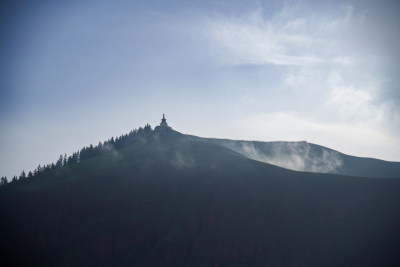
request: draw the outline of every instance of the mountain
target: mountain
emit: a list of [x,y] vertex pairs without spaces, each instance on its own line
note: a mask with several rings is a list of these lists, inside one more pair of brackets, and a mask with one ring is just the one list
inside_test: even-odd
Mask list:
[[212,142],[184,135],[167,128],[158,128],[124,146],[81,161],[45,172],[32,178],[19,180],[0,187],[0,211],[2,215],[0,222],[1,261],[9,266],[289,266],[397,266],[400,262],[400,179],[365,178],[294,171],[250,159],[230,149]]
[[224,139],[218,139],[206,138],[205,140],[224,146],[252,159],[294,170],[311,172],[339,174],[344,175],[366,177],[392,178],[400,176],[400,162],[392,162],[369,158],[364,158],[347,155],[331,149],[304,141],[300,142],[269,142],[247,141],[240,141]]

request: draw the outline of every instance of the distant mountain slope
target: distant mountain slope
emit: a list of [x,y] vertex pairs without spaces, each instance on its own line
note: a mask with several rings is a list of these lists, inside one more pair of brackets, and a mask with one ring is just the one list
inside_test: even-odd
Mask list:
[[249,159],[231,150],[211,142],[188,137],[175,132],[159,130],[150,133],[152,137],[136,141],[121,149],[100,155],[71,166],[65,166],[35,178],[22,180],[0,187],[0,224],[1,260],[13,266],[289,266],[397,266],[400,262],[400,217],[400,179],[382,179],[347,177],[337,175],[296,172]]
[[392,162],[369,158],[364,158],[346,155],[337,151],[321,146],[305,142],[269,142],[247,141],[242,141],[223,139],[217,139],[205,138],[209,141],[223,146],[233,150],[250,158],[267,163],[294,170],[321,173],[330,173],[354,176],[388,178],[400,177],[400,162]]

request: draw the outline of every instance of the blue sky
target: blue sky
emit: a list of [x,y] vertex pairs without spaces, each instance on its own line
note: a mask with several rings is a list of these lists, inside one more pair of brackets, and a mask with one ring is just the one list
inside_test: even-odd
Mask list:
[[169,124],[178,131],[208,137],[269,141],[279,140],[296,141],[304,140],[325,146],[353,155],[400,161],[400,92],[399,88],[400,4],[396,1],[145,1],[100,1],[11,1],[0,4],[0,59],[0,175],[18,175],[23,170],[33,170],[37,165],[55,161],[61,153],[71,153],[86,145],[98,143],[149,123],[154,127],[160,122],[162,113],[166,113]]

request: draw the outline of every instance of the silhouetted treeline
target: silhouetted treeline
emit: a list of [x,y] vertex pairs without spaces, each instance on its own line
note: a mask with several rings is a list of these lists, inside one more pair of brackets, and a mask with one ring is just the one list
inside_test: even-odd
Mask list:
[[[153,135],[153,131],[150,125],[146,124],[144,128],[135,129],[131,130],[128,134],[124,134],[114,139],[114,137],[108,140],[103,142],[99,142],[97,146],[93,146],[92,144],[81,149],[69,156],[65,153],[64,155],[61,154],[56,162],[42,166],[39,164],[37,168],[31,172],[31,171],[27,174],[23,170],[18,178],[14,175],[11,182],[28,178],[31,178],[43,175],[51,171],[64,167],[73,165],[85,160],[98,156],[104,153],[108,153],[122,148],[136,141],[141,140],[149,140]],[[4,185],[9,183],[8,177],[4,176],[0,180],[0,185]]]

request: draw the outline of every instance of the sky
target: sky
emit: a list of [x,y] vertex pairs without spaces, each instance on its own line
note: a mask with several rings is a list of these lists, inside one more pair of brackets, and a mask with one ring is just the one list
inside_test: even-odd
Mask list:
[[148,123],[154,127],[159,124],[164,112],[170,126],[180,132],[205,137],[266,141],[305,141],[325,146],[350,155],[400,161],[400,1],[394,1],[214,1],[114,1],[108,0],[86,1],[17,1],[1,1],[0,10],[0,175],[13,176],[57,160],[60,154],[70,154],[84,146],[127,133]]

